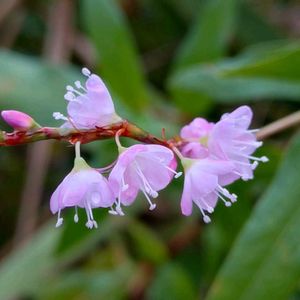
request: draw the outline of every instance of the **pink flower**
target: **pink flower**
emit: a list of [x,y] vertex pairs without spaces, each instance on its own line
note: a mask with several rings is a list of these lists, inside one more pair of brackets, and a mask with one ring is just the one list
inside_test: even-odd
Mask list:
[[208,148],[210,153],[214,156],[221,159],[227,159],[231,161],[235,164],[235,171],[225,180],[229,183],[240,177],[244,180],[248,180],[253,178],[253,171],[257,166],[259,162],[267,162],[268,158],[264,156],[262,157],[256,157],[251,155],[256,149],[262,145],[262,142],[257,141],[255,134],[256,130],[249,130],[248,128],[252,119],[252,110],[247,106],[241,106],[231,113],[223,115],[220,121],[216,123],[210,133],[208,140]]
[[51,196],[50,205],[51,212],[54,214],[58,213],[56,228],[63,224],[63,219],[61,216],[61,210],[67,207],[75,207],[74,221],[77,223],[78,221],[77,206],[85,209],[87,216],[87,221],[86,226],[90,229],[94,227],[97,228],[97,224],[94,219],[92,209],[100,207],[106,208],[112,206],[115,200],[115,198],[109,186],[107,179],[94,169],[87,165],[84,159],[77,155],[75,161],[73,170],[69,173]]
[[63,126],[68,128],[75,127],[79,129],[86,129],[104,126],[121,121],[123,120],[116,114],[113,102],[109,92],[100,77],[91,73],[87,68],[83,68],[82,72],[87,78],[84,88],[79,81],[75,81],[76,88],[70,86],[66,86],[67,92],[64,97],[69,102],[67,107],[68,115],[68,119],[59,113],[54,113],[54,118],[59,119],[63,119],[67,122]]
[[115,196],[119,199],[116,204],[116,211],[113,210],[109,211],[113,214],[118,214],[123,215],[121,204],[126,205],[130,205],[135,199],[139,191],[143,193],[150,205],[150,210],[153,210],[157,206],[151,201],[150,197],[155,198],[158,196],[158,192],[167,186],[170,182],[174,174],[176,178],[182,174],[175,171],[177,164],[172,151],[164,146],[156,145],[144,145],[140,144],[125,148],[118,144],[121,153],[116,164],[110,174],[108,179]]
[[[234,167],[233,163],[229,161],[215,160],[209,158],[201,159],[193,159],[183,158],[182,161],[185,171],[184,187],[181,202],[181,207],[183,215],[190,215],[192,212],[193,201],[198,206],[203,216],[204,222],[209,223],[211,218],[205,212],[212,213],[217,203],[218,198],[222,200],[226,206],[231,206],[231,202],[235,202],[238,197],[234,194],[230,194],[228,190],[222,187],[219,178],[233,171]],[[226,200],[227,197],[230,201]]]
[[31,129],[40,127],[30,116],[22,112],[14,110],[5,110],[1,112],[2,119],[3,118],[4,119],[6,123],[10,125],[13,128],[20,131],[26,131]]
[[187,157],[194,158],[204,158],[209,155],[207,147],[207,138],[210,132],[214,125],[213,123],[208,123],[205,119],[201,118],[195,118],[191,123],[185,126],[181,129],[180,136],[189,142],[183,146],[181,150],[182,154]]
[[259,158],[251,155],[263,143],[256,140],[255,130],[248,130],[252,119],[252,110],[247,106],[242,106],[230,113],[224,114],[219,122],[215,124],[206,122],[204,119],[197,118],[188,125],[184,127],[181,132],[181,137],[187,141],[181,149],[183,155],[192,158],[199,158],[210,157],[223,160],[229,160],[233,162],[235,166],[234,170],[230,173],[221,177],[220,182],[224,185],[228,184],[241,177],[244,180],[253,179],[253,171],[256,167],[259,161],[264,162],[269,160],[264,156]]

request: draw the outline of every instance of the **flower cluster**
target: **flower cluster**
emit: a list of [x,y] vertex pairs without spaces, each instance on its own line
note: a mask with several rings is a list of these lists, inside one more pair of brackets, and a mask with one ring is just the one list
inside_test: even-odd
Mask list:
[[256,157],[251,155],[263,143],[256,140],[255,131],[248,129],[252,119],[252,110],[247,106],[242,106],[231,113],[224,114],[219,122],[215,123],[209,123],[205,119],[199,118],[194,119],[190,124],[183,127],[181,131],[181,136],[184,142],[181,148],[181,159],[185,172],[184,188],[181,201],[182,214],[190,215],[192,211],[192,203],[194,202],[199,208],[203,216],[204,222],[210,222],[210,218],[205,212],[212,213],[219,198],[227,206],[231,206],[231,204],[237,200],[237,196],[231,193],[224,187],[240,178],[245,181],[253,178],[253,172],[259,162],[268,162],[267,157]]
[[[241,106],[232,112],[223,115],[218,123],[211,123],[202,118],[196,118],[189,124],[183,127],[179,137],[173,140],[163,141],[158,144],[144,144],[136,144],[127,148],[122,146],[119,139],[125,129],[121,128],[114,134],[119,154],[117,160],[110,166],[101,169],[91,168],[80,155],[80,139],[70,141],[75,144],[75,156],[74,167],[57,188],[50,199],[50,207],[53,214],[57,214],[57,227],[63,224],[62,210],[67,207],[75,207],[74,222],[78,222],[78,207],[85,209],[87,217],[86,227],[91,228],[98,227],[93,215],[93,208],[108,208],[109,213],[115,215],[124,215],[123,206],[131,205],[140,193],[149,204],[149,209],[153,210],[156,206],[153,199],[158,198],[158,192],[166,187],[174,178],[178,178],[183,173],[176,171],[178,158],[183,168],[185,177],[181,203],[181,210],[184,215],[192,214],[193,202],[200,209],[204,222],[210,222],[209,214],[213,212],[219,200],[228,207],[237,200],[237,196],[229,192],[226,186],[239,179],[248,180],[253,178],[253,172],[259,162],[269,161],[266,157],[254,157],[253,152],[263,144],[256,140],[255,131],[249,129],[252,118],[252,110],[247,106]],[[60,129],[65,130],[74,130],[78,133],[94,130],[101,127],[110,126],[124,121],[116,113],[112,99],[103,81],[96,75],[85,68],[81,71],[87,78],[83,86],[80,81],[75,81],[75,87],[67,86],[67,91],[64,97],[67,102],[67,117],[59,112],[53,114],[54,118],[65,120]],[[17,131],[42,130],[40,126],[30,117],[24,113],[13,111],[2,111],[2,118]],[[109,173],[108,177],[103,176],[104,171]]]

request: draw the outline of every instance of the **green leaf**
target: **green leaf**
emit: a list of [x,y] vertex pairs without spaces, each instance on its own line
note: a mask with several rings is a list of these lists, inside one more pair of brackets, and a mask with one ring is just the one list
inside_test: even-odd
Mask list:
[[190,30],[186,38],[179,49],[175,62],[176,69],[189,66],[202,62],[216,60],[224,55],[230,38],[233,32],[234,24],[236,13],[236,0],[230,0],[226,1],[220,0],[206,0],[199,12],[198,16],[196,18],[195,23]]
[[77,80],[80,75],[75,68],[52,65],[42,60],[12,52],[0,51],[0,100],[2,109],[12,109],[21,110],[33,116],[36,121],[42,125],[56,125],[59,123],[53,119],[52,114],[55,111],[65,112],[66,108],[66,102],[63,97],[65,93],[65,86]]
[[252,299],[260,300],[261,299],[287,299],[297,286],[300,279],[300,247],[299,238],[300,216],[300,187],[299,183],[300,169],[300,135],[293,142],[284,159],[273,182],[260,201],[249,220],[242,231],[225,263],[214,282],[208,295],[207,299],[212,300],[239,299],[243,300]]
[[214,65],[206,65],[204,64],[192,67],[181,72],[177,72],[169,82],[169,86],[173,93],[180,91],[188,91],[211,97],[220,102],[239,102],[247,100],[270,99],[280,99],[284,98],[296,101],[300,100],[300,68],[296,66],[300,64],[300,42],[277,42],[275,43],[268,43],[251,48],[240,56],[232,59],[228,59]]
[[81,270],[61,273],[55,281],[51,282],[47,285],[43,286],[41,291],[39,294],[39,299],[55,300],[74,299],[124,299],[124,285],[128,283],[134,271],[132,264],[124,264],[124,263],[112,270],[84,271]]
[[[235,22],[237,7],[237,0],[222,1],[224,0],[208,0],[203,3],[194,24],[189,31],[187,36],[181,45],[176,56],[174,66],[174,71],[178,72],[180,70],[203,62],[214,61],[224,56],[231,36],[233,32],[233,26]],[[193,115],[202,114],[208,110],[212,106],[211,96],[207,94],[184,89],[172,89],[172,95],[174,100],[179,107],[185,111]],[[192,101],[193,105],[189,105]]]
[[148,100],[147,90],[142,68],[139,62],[137,53],[132,36],[129,30],[128,25],[121,11],[114,1],[100,0],[85,0],[81,2],[81,11],[84,25],[96,49],[99,56],[99,68],[108,84],[112,89],[123,101],[134,109],[141,109],[147,104]]
[[132,240],[133,244],[133,248],[134,250],[140,258],[157,264],[161,263],[167,259],[167,250],[165,245],[155,233],[155,232],[141,223],[137,221],[132,221],[128,227],[128,232]]
[[193,285],[189,276],[181,266],[175,263],[168,263],[159,268],[152,284],[149,288],[148,291],[147,299],[152,300],[165,300],[167,294],[167,299],[180,300],[192,300],[197,299],[195,288]]
[[0,299],[11,299],[18,296],[26,294],[31,295],[32,292],[38,289],[40,285],[44,283],[47,277],[47,273],[54,263],[54,253],[58,243],[61,233],[61,231],[55,229],[51,223],[51,227],[48,225],[41,229],[39,233],[22,248],[18,250],[2,262],[0,266]]
[[254,44],[274,40],[279,39],[284,37],[283,33],[280,33],[280,29],[276,26],[272,26],[267,18],[258,10],[253,8],[253,5],[245,1],[241,1],[239,7],[239,13],[237,21],[236,38],[244,45]]

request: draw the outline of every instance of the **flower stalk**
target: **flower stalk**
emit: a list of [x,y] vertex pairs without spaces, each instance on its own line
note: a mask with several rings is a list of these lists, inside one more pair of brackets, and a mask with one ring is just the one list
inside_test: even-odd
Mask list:
[[61,141],[65,141],[74,144],[78,141],[82,144],[89,143],[98,140],[102,140],[111,138],[115,138],[117,131],[120,136],[128,137],[146,144],[156,144],[170,147],[170,143],[154,136],[126,120],[123,121],[110,125],[102,127],[98,127],[91,129],[84,129],[80,130],[73,128],[68,129],[64,128],[48,127],[42,127],[34,131],[15,131],[8,133],[4,131],[0,131],[0,146],[16,146],[39,141],[52,139]]

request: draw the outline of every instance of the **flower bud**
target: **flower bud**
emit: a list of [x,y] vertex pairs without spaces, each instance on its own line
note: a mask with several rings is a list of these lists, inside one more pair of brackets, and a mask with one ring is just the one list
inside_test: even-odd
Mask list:
[[7,124],[8,124],[16,130],[18,130],[22,131],[36,128],[40,127],[30,116],[22,112],[14,110],[6,110],[1,112],[2,117]]

